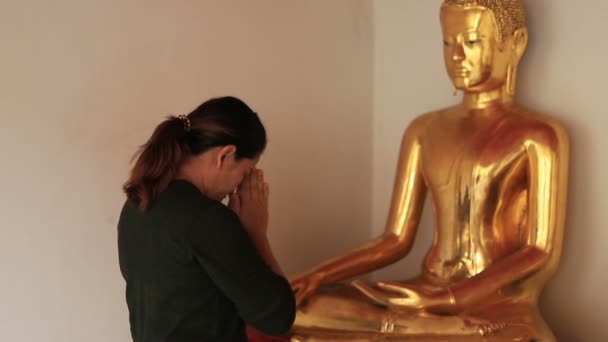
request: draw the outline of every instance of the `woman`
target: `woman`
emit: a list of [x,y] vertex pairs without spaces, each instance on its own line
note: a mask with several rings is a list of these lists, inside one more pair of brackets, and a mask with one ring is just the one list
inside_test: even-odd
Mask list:
[[[140,150],[130,176],[124,187],[127,197],[118,225],[118,241],[120,268],[126,283],[126,296],[130,317],[131,334],[135,342],[178,341],[247,341],[245,324],[265,334],[280,335],[289,330],[294,319],[295,306],[293,293],[272,253],[267,237],[268,213],[268,186],[256,165],[266,145],[265,130],[257,115],[242,101],[233,97],[210,99],[186,116],[170,117],[158,126],[149,140]],[[228,195],[230,199],[228,208],[220,202]]]

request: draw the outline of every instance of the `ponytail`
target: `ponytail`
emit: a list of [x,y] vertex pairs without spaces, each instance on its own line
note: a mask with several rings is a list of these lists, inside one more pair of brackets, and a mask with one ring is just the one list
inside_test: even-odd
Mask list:
[[182,162],[190,153],[186,138],[187,132],[185,128],[183,120],[174,116],[169,116],[165,121],[158,125],[149,139],[138,151],[134,157],[137,161],[131,171],[131,175],[129,179],[123,187],[123,189],[132,205],[142,210],[144,210],[148,208],[152,199],[156,198],[168,185],[175,176],[179,167]]

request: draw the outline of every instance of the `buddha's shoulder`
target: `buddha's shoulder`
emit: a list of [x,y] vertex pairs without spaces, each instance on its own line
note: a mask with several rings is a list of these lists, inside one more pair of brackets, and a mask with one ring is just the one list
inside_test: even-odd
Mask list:
[[524,135],[532,141],[553,145],[559,143],[568,143],[569,139],[566,129],[560,121],[551,115],[534,110],[522,107],[515,107],[510,109],[511,113],[507,117],[505,129],[511,130],[515,132],[519,132]]
[[447,121],[460,111],[457,105],[449,108],[424,113],[415,117],[408,125],[406,132],[419,135],[419,134],[423,134],[426,130],[434,124],[441,123]]
[[439,120],[439,121],[446,120],[450,120],[455,118],[460,117],[466,114],[466,110],[465,112],[460,105],[456,105],[449,107],[445,108],[424,113],[415,117],[412,123],[416,123],[421,124]]

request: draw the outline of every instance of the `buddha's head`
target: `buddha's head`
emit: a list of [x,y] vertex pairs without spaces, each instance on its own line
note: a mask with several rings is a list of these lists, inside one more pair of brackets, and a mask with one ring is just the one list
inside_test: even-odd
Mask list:
[[525,12],[521,0],[444,0],[441,10],[441,21],[444,40],[444,55],[446,67],[449,75],[457,89],[473,93],[490,91],[503,87],[507,95],[514,95],[517,67],[526,47],[528,39],[528,33],[525,23]]

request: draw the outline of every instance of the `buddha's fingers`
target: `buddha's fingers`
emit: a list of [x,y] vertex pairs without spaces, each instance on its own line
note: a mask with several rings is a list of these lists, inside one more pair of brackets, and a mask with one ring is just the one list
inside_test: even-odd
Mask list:
[[379,282],[378,281],[377,286],[384,290],[405,296],[412,299],[412,300],[420,298],[420,296],[416,291],[409,288],[403,285],[393,282]]
[[352,281],[353,286],[373,301],[380,305],[387,306],[411,306],[412,302],[409,298],[397,297],[376,289],[366,283],[359,280]]

